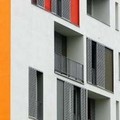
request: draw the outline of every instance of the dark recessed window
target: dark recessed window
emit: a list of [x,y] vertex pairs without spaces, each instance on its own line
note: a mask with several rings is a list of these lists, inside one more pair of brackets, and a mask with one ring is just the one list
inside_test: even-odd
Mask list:
[[80,95],[80,88],[76,87],[74,87],[74,120],[80,120],[80,114],[81,116],[80,109],[80,100],[81,102]]
[[96,84],[96,42],[92,41],[92,81],[95,86]]
[[62,1],[61,0],[57,0],[57,15],[61,16],[62,14],[61,15],[62,11],[61,13],[62,7]]
[[88,98],[88,120],[95,120],[95,100],[90,98]]
[[37,0],[31,0],[31,3],[35,5],[37,4]]
[[92,0],[87,0],[87,14],[92,15]]

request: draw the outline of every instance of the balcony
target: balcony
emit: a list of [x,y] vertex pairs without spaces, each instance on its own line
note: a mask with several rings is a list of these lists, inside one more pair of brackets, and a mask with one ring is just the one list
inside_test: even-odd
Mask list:
[[107,97],[100,94],[96,93],[92,91],[88,91],[88,97],[87,101],[88,105],[87,103],[88,107],[87,111],[88,110],[87,112],[88,114],[88,120],[110,120],[110,112],[111,114],[110,105],[110,98]]
[[83,82],[83,65],[66,57],[60,54],[56,53],[55,54],[55,72],[62,74],[60,75],[65,75],[65,76],[75,80],[75,81],[82,82]]

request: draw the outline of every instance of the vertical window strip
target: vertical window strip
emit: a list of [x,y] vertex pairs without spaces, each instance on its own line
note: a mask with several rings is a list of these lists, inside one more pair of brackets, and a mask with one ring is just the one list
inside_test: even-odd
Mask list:
[[87,45],[87,79],[88,83],[92,84],[92,42],[88,37],[86,43],[87,43],[86,47]]
[[36,104],[37,98],[37,74],[36,70],[32,69],[34,68],[29,68],[29,116],[33,118],[37,119],[37,102]]

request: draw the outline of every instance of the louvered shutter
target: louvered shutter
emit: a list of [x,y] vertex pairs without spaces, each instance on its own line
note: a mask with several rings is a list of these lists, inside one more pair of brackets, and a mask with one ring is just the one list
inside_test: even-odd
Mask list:
[[57,80],[57,120],[64,120],[64,82],[60,80]]
[[53,14],[57,14],[57,0],[52,0],[52,12]]
[[62,0],[62,17],[68,20],[70,20],[70,0]]
[[43,7],[44,7],[44,0],[37,0],[37,2],[38,6]]
[[105,88],[105,47],[97,43],[97,48],[96,53],[97,51],[97,54],[96,58],[97,56],[96,61],[97,59],[96,71],[97,75],[96,76],[96,82],[98,86]]
[[80,91],[81,96],[80,94],[81,98],[81,120],[87,120],[87,116],[88,118],[87,113],[87,108],[88,110],[87,105],[87,91],[85,89],[81,88]]
[[73,120],[73,115],[74,117],[73,110],[73,93],[74,95],[73,89],[73,85],[70,84],[66,82],[64,84],[64,120]]
[[33,118],[37,119],[37,102],[36,104],[37,96],[37,74],[36,70],[35,70],[31,68],[29,68],[29,116]]
[[80,88],[74,86],[74,120],[81,120],[81,107],[80,102],[81,104],[80,100],[81,102],[81,97],[79,96],[81,96],[80,92]]
[[90,99],[90,116],[91,120],[95,120],[95,100],[94,99]]
[[87,44],[87,78],[88,82],[92,84],[92,41],[91,40],[87,38],[87,42],[86,40]]
[[63,60],[62,53],[62,37],[59,33],[55,32],[55,70],[61,73],[63,69],[62,70],[63,65],[62,65],[64,58]]

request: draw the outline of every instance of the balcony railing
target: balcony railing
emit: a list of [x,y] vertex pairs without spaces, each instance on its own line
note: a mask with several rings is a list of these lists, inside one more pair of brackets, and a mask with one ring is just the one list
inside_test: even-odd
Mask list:
[[68,77],[78,80],[83,81],[83,65],[68,58],[60,54],[56,53],[55,54],[55,71],[62,74],[66,75]]

